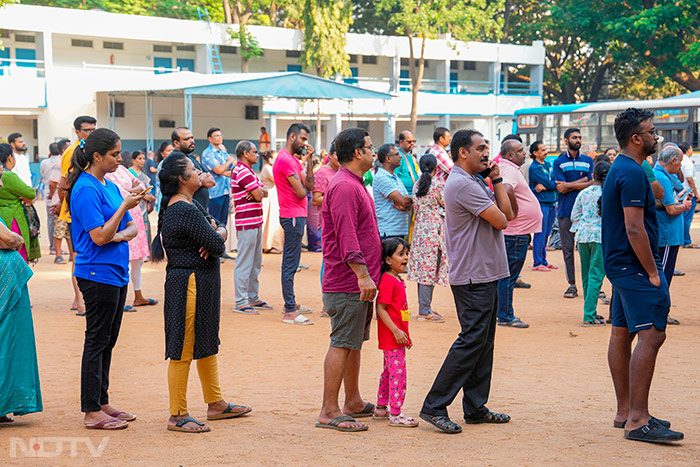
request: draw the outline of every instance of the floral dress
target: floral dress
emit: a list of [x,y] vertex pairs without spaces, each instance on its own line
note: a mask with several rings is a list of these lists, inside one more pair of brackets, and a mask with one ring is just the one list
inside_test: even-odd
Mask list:
[[[137,228],[138,233],[136,237],[128,242],[129,248],[129,260],[132,261],[148,257],[150,255],[147,234],[141,209],[138,205],[129,211]],[[137,187],[141,189],[145,188],[139,180],[123,165],[119,165],[115,172],[106,174],[105,178],[113,182],[119,187],[120,193],[124,196],[128,195],[131,189]]]
[[415,222],[412,237],[408,268],[407,280],[417,282],[423,285],[436,285],[447,286],[449,267],[446,255],[444,225],[444,205],[443,196],[445,181],[433,176],[431,185],[427,194],[419,198],[413,193],[413,206],[415,213]]

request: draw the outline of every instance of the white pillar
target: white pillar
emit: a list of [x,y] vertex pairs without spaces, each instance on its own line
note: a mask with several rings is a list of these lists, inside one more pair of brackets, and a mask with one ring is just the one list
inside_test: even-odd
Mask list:
[[451,119],[449,114],[445,114],[440,117],[436,124],[436,127],[442,127],[446,128],[452,132],[452,130],[450,126],[451,124]]
[[387,143],[393,143],[396,139],[396,116],[392,114],[387,114],[387,120],[385,125],[384,140]]
[[195,58],[195,71],[198,73],[202,73],[211,74],[213,70],[212,70],[210,58],[208,54],[206,44],[199,44],[195,46],[196,57]]
[[[37,65],[37,68],[44,68],[43,75],[44,79],[48,79],[53,69],[53,54],[52,33],[48,32],[37,32],[35,40],[36,46],[36,60],[43,60],[43,65]],[[39,157],[42,157],[43,151],[47,149],[50,143],[54,142],[54,136],[52,133],[51,117],[45,109],[37,118],[37,144],[39,148]],[[45,86],[45,101],[48,105],[48,92],[49,87]],[[34,156],[30,153],[30,159]]]
[[491,64],[489,68],[489,80],[493,88],[492,92],[497,95],[500,94],[501,65],[500,61],[496,61]]
[[401,64],[401,58],[399,54],[398,47],[395,54],[390,60],[390,66],[389,75],[391,80],[390,83],[390,90],[389,92],[393,93],[398,92],[399,88],[399,84]]
[[443,92],[448,93],[450,92],[450,71],[451,59],[445,59],[442,63],[436,60],[437,64],[436,75],[436,80],[443,80],[443,85],[444,89]]
[[342,129],[342,114],[338,113],[331,116],[327,126],[326,143],[326,148],[329,149],[331,144],[337,135]]
[[270,136],[271,148],[273,151],[277,151],[277,117],[275,113],[270,113],[268,119],[268,132]]
[[531,65],[530,72],[530,94],[542,96],[543,94],[543,79],[544,65]]

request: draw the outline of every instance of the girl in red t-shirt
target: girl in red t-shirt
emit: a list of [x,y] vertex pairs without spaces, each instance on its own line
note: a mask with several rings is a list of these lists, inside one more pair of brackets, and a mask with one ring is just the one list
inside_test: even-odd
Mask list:
[[412,345],[408,332],[409,313],[404,282],[398,274],[406,271],[408,260],[409,244],[401,238],[388,238],[383,241],[381,278],[377,296],[378,336],[379,348],[384,352],[384,363],[379,385],[377,405],[373,418],[378,419],[389,419],[389,426],[404,427],[417,427],[419,422],[403,415],[401,411],[406,391],[406,364],[405,353]]

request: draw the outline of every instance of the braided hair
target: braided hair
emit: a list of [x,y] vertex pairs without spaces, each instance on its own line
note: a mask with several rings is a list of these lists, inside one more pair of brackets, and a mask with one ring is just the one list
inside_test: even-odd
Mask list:
[[121,140],[118,134],[111,130],[106,128],[100,128],[93,131],[87,139],[81,139],[78,146],[74,150],[71,160],[71,164],[67,173],[66,178],[67,189],[65,198],[67,210],[70,211],[70,201],[72,189],[75,183],[83,172],[87,171],[93,161],[95,153],[103,155],[115,148],[116,144]]
[[429,153],[425,153],[420,159],[419,164],[421,174],[414,189],[416,197],[420,198],[426,195],[430,188],[432,181],[432,173],[437,166],[437,160],[435,156]]
[[161,232],[165,213],[172,196],[178,192],[180,185],[180,177],[186,180],[191,176],[187,172],[188,162],[188,158],[183,152],[175,151],[164,160],[161,169],[158,174],[162,196],[158,217],[157,232],[152,244],[152,261],[159,262],[165,258],[165,254],[162,242],[162,237]]

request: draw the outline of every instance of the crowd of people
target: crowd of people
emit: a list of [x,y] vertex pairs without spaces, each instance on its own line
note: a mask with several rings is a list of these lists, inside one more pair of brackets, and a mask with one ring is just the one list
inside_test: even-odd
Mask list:
[[[74,120],[76,142],[55,142],[41,168],[54,263],[63,264],[63,239],[71,256],[75,314],[85,317],[86,329],[81,371],[81,407],[87,429],[125,429],[136,417],[109,404],[109,367],[124,313],[159,302],[142,294],[141,270],[145,261],[167,261],[163,308],[170,408],[167,430],[200,433],[211,429],[188,413],[186,393],[190,363],[196,359],[209,420],[231,419],[250,413],[252,407],[226,402],[220,389],[217,362],[222,282],[219,265],[232,250],[228,225],[235,231],[234,312],[251,316],[274,308],[261,297],[259,280],[264,252],[281,254],[282,324],[311,326],[310,309],[295,300],[295,275],[302,269],[301,250],[320,234],[323,254],[321,285],[323,308],[320,316],[330,318],[330,346],[324,361],[323,403],[316,426],[345,432],[369,429],[356,418],[387,419],[390,426],[417,427],[419,422],[401,411],[407,388],[406,352],[412,345],[405,280],[417,283],[418,322],[444,323],[446,318],[431,306],[435,285],[450,286],[461,331],[450,348],[421,407],[420,418],[445,433],[460,433],[463,427],[448,417],[447,408],[462,390],[464,423],[508,423],[509,415],[488,410],[496,325],[517,328],[530,326],[516,315],[513,298],[531,245],[534,273],[558,268],[548,261],[548,242],[556,215],[568,285],[564,298],[577,297],[574,253],[577,248],[580,258],[584,327],[606,326],[606,319],[596,311],[600,300],[610,304],[612,334],[608,356],[618,404],[614,422],[629,439],[657,442],[678,441],[684,434],[670,430],[670,423],[648,415],[647,401],[656,354],[664,339],[666,325],[679,323],[669,315],[671,283],[680,246],[693,248],[689,232],[697,196],[690,145],[665,143],[654,159],[659,141],[650,112],[631,108],[617,116],[614,129],[620,148],[584,155],[580,130],[570,127],[563,135],[567,150],[550,163],[544,142],[536,141],[527,148],[516,134],[501,140],[498,156],[491,160],[491,143],[477,130],[434,129],[433,144],[423,156],[414,154],[416,139],[411,131],[401,131],[396,142],[375,147],[367,130],[353,127],[339,132],[328,152],[317,158],[307,125],[295,123],[288,128],[284,144],[277,154],[264,127],[257,143],[242,139],[229,154],[221,128],[207,130],[208,145],[198,157],[192,130],[179,126],[154,154],[122,151],[120,136],[85,115]],[[22,355],[4,371],[19,374],[20,386],[2,388],[9,396],[0,400],[0,422],[42,409],[27,283],[32,272],[26,265],[39,258],[38,223],[24,139],[16,132],[0,148],[0,263],[8,288],[0,289],[0,336],[11,327],[25,330],[20,339],[11,334],[1,342],[8,354]],[[385,357],[375,405],[361,396],[359,382],[362,343],[369,339],[376,305],[378,344]],[[600,290],[606,274],[614,288],[610,299]],[[127,306],[128,282],[132,283],[134,301]],[[152,228],[149,214],[157,210],[157,225]],[[338,404],[341,384],[345,393],[344,406]],[[633,353],[630,343],[639,336]]]

